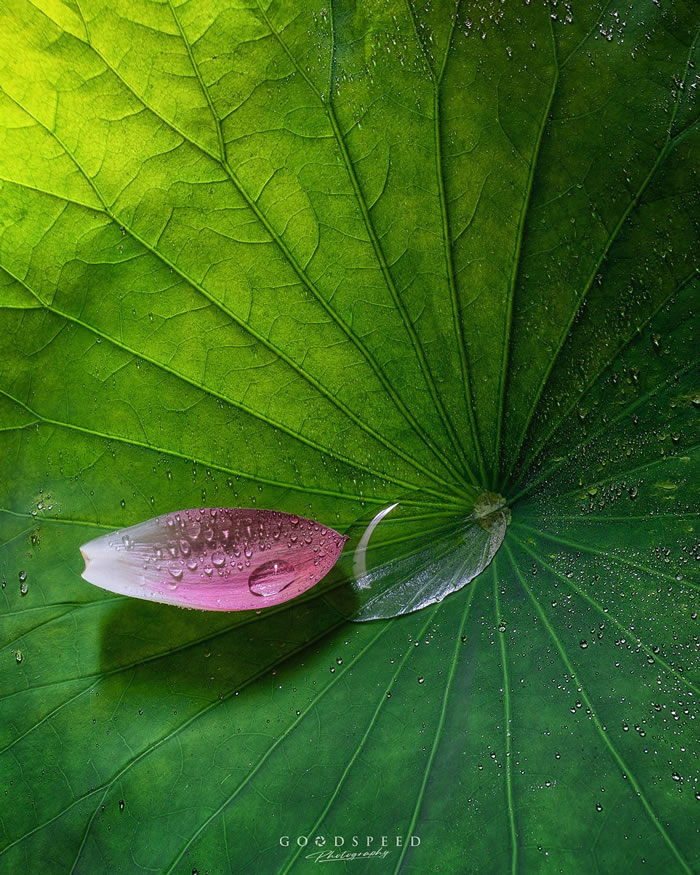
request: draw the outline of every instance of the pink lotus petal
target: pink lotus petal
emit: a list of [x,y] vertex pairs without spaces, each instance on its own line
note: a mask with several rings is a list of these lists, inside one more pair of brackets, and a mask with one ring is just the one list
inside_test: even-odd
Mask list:
[[347,539],[334,530],[308,519],[277,511],[250,509],[213,508],[185,510],[161,516],[97,538],[83,545],[81,551],[86,564],[82,577],[96,586],[124,595],[196,609],[226,611],[260,609],[285,602],[299,595],[320,581],[334,566]]

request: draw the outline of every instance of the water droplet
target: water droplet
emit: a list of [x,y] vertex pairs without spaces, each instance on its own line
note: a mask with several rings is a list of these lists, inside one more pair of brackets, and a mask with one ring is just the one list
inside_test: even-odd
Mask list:
[[121,799],[118,804],[119,806],[119,810],[122,811],[123,811],[125,807],[125,803],[123,799]]
[[423,684],[424,682],[424,677],[420,676],[418,679],[418,683],[420,684]]
[[256,567],[251,573],[248,580],[249,588],[254,595],[265,597],[273,596],[279,593],[293,582],[295,575],[295,568],[283,560],[273,560]]
[[22,651],[18,649],[15,654],[15,659],[18,664],[22,662],[24,657]]
[[221,568],[225,565],[226,559],[225,555],[220,552],[215,552],[211,558],[212,564],[217,568]]
[[170,575],[177,581],[181,580],[183,576],[183,570],[179,567],[170,567],[168,570]]
[[26,581],[27,577],[27,573],[25,570],[21,570],[18,575],[18,576],[20,583]]
[[601,810],[602,812],[602,806],[600,803],[596,803],[596,810],[600,812]]
[[183,538],[180,541],[180,549],[182,553],[185,557],[191,554],[191,545],[187,539]]
[[582,640],[581,639],[580,644],[581,649],[585,649],[588,647],[588,643],[586,640]]
[[187,538],[191,541],[196,541],[199,537],[201,533],[201,525],[199,521],[195,519],[190,519],[185,525]]

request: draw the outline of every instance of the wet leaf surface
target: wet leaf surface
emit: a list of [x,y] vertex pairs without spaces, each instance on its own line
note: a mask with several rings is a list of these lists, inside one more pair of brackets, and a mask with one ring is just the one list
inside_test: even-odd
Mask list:
[[[601,2],[424,4],[232,5],[226,0],[7,3],[0,9],[0,604],[0,786],[0,868],[9,872],[313,872],[313,837],[388,836],[387,856],[335,864],[354,873],[371,872],[691,872],[697,867],[696,700],[698,394],[695,325],[697,232],[697,13],[691,3],[634,1],[619,10]],[[200,613],[103,593],[82,580],[79,546],[96,537],[186,507],[246,507],[295,514],[352,536],[347,557],[320,586],[261,613]],[[359,602],[353,553],[370,519],[397,502],[368,542],[367,571],[399,568],[414,592],[425,567],[426,608],[394,618],[348,623]],[[501,545],[481,573],[438,603],[431,601],[459,571],[455,532],[489,533],[475,507],[485,491],[504,496],[511,519]]]

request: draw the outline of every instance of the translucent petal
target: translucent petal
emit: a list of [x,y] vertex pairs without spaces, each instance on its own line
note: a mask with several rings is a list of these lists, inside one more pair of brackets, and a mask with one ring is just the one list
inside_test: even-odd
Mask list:
[[352,559],[351,585],[328,597],[351,620],[363,621],[397,616],[419,610],[439,601],[465,586],[488,566],[503,541],[510,518],[510,512],[499,494],[485,492],[477,498],[471,511],[460,514],[436,514],[421,518],[416,517],[410,507],[396,503],[383,509],[371,519],[358,521],[350,532],[354,548],[344,560],[346,569]]

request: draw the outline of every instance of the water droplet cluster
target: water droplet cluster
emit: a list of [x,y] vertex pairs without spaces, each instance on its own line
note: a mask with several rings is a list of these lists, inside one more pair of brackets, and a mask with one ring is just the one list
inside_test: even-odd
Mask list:
[[[116,551],[137,554],[143,561],[143,584],[160,575],[172,591],[182,582],[208,584],[245,577],[251,594],[265,598],[274,596],[305,574],[308,580],[313,576],[313,570],[344,544],[345,539],[333,530],[313,521],[281,512],[217,508],[187,510],[156,518],[152,528],[140,539],[137,527],[116,534],[109,544]],[[279,556],[280,551],[290,554],[284,559]],[[296,554],[300,561],[293,562]]]

